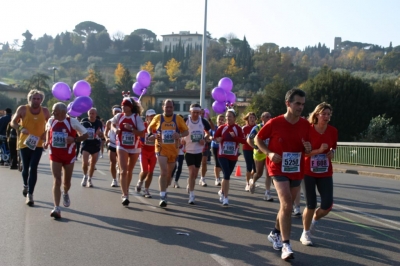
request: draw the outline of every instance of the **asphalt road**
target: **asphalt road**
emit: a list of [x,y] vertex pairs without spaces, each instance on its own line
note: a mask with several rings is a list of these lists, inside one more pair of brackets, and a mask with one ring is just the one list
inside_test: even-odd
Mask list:
[[[244,191],[244,177],[231,177],[230,208],[222,208],[217,195],[218,188],[213,185],[211,164],[208,171],[208,187],[196,187],[196,206],[187,204],[188,196],[185,191],[187,171],[185,166],[180,182],[181,189],[169,188],[167,209],[158,208],[157,177],[150,188],[153,198],[147,199],[135,193],[131,185],[131,204],[127,209],[121,205],[119,188],[110,187],[111,179],[108,173],[109,164],[106,158],[99,160],[93,183],[94,188],[84,188],[80,186],[82,174],[80,160],[76,163],[70,192],[71,204],[69,208],[62,207],[62,220],[55,220],[49,216],[52,206],[52,178],[48,161],[48,155],[44,155],[39,166],[39,178],[34,195],[35,207],[28,207],[22,195],[22,179],[19,172],[0,167],[1,184],[0,189],[0,265],[97,265],[289,265],[400,265],[400,181],[347,174],[334,174],[335,191],[335,203],[333,211],[319,224],[317,237],[312,238],[316,246],[310,247],[303,246],[299,241],[302,231],[301,218],[293,217],[293,227],[291,241],[295,256],[293,261],[287,262],[280,260],[280,252],[274,251],[266,236],[273,227],[279,204],[273,189],[274,203],[263,201],[263,179],[258,182],[260,186],[254,195]],[[139,164],[135,169],[132,185],[136,184]],[[243,175],[244,164],[239,162]]]

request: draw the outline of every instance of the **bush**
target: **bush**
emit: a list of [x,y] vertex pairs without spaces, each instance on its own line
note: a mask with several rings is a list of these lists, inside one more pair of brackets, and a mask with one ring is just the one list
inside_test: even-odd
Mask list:
[[379,115],[376,117],[372,118],[368,127],[367,130],[362,133],[360,141],[365,142],[371,142],[392,143],[396,143],[400,142],[400,130],[399,126],[395,125],[390,125],[392,118],[385,118],[385,114],[381,116]]
[[92,56],[90,56],[87,61],[87,62],[91,64],[94,63],[101,63],[103,61],[102,57]]

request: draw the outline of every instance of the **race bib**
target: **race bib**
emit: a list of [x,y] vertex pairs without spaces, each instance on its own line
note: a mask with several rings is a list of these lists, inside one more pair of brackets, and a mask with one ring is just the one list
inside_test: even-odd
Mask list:
[[24,142],[24,146],[25,144],[29,149],[34,150],[35,150],[39,141],[39,137],[37,137],[33,135],[29,135],[25,140]]
[[93,128],[87,128],[88,138],[86,139],[90,140],[94,140],[95,136],[95,129]]
[[326,155],[327,154],[318,154],[311,157],[310,164],[311,171],[315,173],[324,173],[328,172],[329,165],[329,161]]
[[223,144],[222,150],[222,154],[227,155],[236,155],[236,144],[235,142],[225,141]]
[[162,133],[162,143],[167,144],[174,144],[175,142],[174,138],[173,140],[173,135],[175,131],[173,130],[163,130]]
[[55,148],[66,148],[67,146],[67,141],[68,133],[60,132],[53,132],[52,135],[52,147]]
[[301,152],[296,153],[294,152],[283,152],[282,157],[282,169],[281,169],[283,173],[296,173],[300,172],[300,166],[301,156]]
[[132,132],[122,131],[122,145],[133,146],[134,144],[135,139],[135,135]]
[[146,134],[145,132],[145,145],[152,146],[156,145],[155,144],[155,140],[151,141],[147,138],[149,137],[147,132]]
[[191,141],[194,142],[199,142],[202,138],[203,140],[203,132],[201,131],[192,131],[190,137],[191,137]]

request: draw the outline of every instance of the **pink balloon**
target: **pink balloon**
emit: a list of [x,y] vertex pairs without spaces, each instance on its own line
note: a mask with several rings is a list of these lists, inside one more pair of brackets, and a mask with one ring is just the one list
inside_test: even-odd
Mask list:
[[219,87],[217,87],[212,90],[212,96],[214,100],[221,102],[225,102],[226,100],[226,92],[223,88]]
[[136,78],[137,82],[143,87],[148,87],[150,85],[151,81],[151,77],[150,73],[144,70],[142,70],[138,72]]
[[233,83],[231,79],[227,77],[222,78],[219,82],[217,86],[222,88],[226,91],[231,91],[233,87]]
[[73,111],[77,113],[84,113],[88,111],[93,106],[93,102],[91,98],[86,96],[78,96],[74,101],[72,105],[71,111]]
[[90,96],[91,92],[91,87],[89,83],[87,81],[83,80],[79,80],[74,84],[73,89],[74,94],[76,97],[83,96]]
[[69,86],[66,83],[62,82],[58,82],[54,84],[52,88],[52,92],[53,96],[59,100],[63,101],[67,101],[70,99],[71,95],[71,90]]
[[143,87],[137,82],[135,82],[132,87],[132,89],[135,94],[140,96],[142,93]]
[[226,109],[225,102],[221,102],[215,101],[212,105],[212,107],[215,113],[219,114],[224,113]]

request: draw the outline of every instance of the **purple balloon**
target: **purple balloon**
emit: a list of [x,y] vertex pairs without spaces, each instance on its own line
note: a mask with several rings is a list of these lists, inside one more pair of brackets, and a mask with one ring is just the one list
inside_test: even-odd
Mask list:
[[73,102],[70,102],[67,107],[67,112],[69,112],[71,110]]
[[63,101],[67,101],[70,99],[71,95],[71,90],[69,86],[66,83],[62,82],[58,82],[54,84],[52,88],[52,92],[53,96],[59,100]]
[[232,92],[231,91],[227,92],[227,94],[226,101],[232,104],[234,104],[236,101],[236,95]]
[[71,109],[68,113],[69,115],[74,117],[78,117],[83,113],[76,112],[72,110]]
[[233,87],[233,83],[231,79],[227,77],[222,78],[219,82],[217,86],[222,88],[226,91],[231,91]]
[[217,87],[212,90],[212,95],[213,99],[219,102],[225,102],[226,100],[226,92],[223,88],[219,87]]
[[138,72],[136,78],[137,82],[143,87],[148,87],[150,85],[151,81],[151,77],[150,73],[144,70],[142,70]]
[[132,87],[132,89],[135,94],[140,96],[142,93],[143,87],[137,82],[135,82]]
[[77,113],[84,113],[88,111],[93,106],[93,102],[91,98],[87,96],[78,96],[74,101],[72,105],[71,111],[73,111]]
[[133,97],[134,101],[139,102],[139,99],[137,97]]
[[91,87],[89,83],[87,81],[83,80],[79,80],[74,84],[73,89],[74,94],[76,97],[83,96],[90,96],[91,92]]
[[212,105],[212,107],[215,113],[219,114],[224,113],[226,109],[225,102],[221,102],[215,101]]

